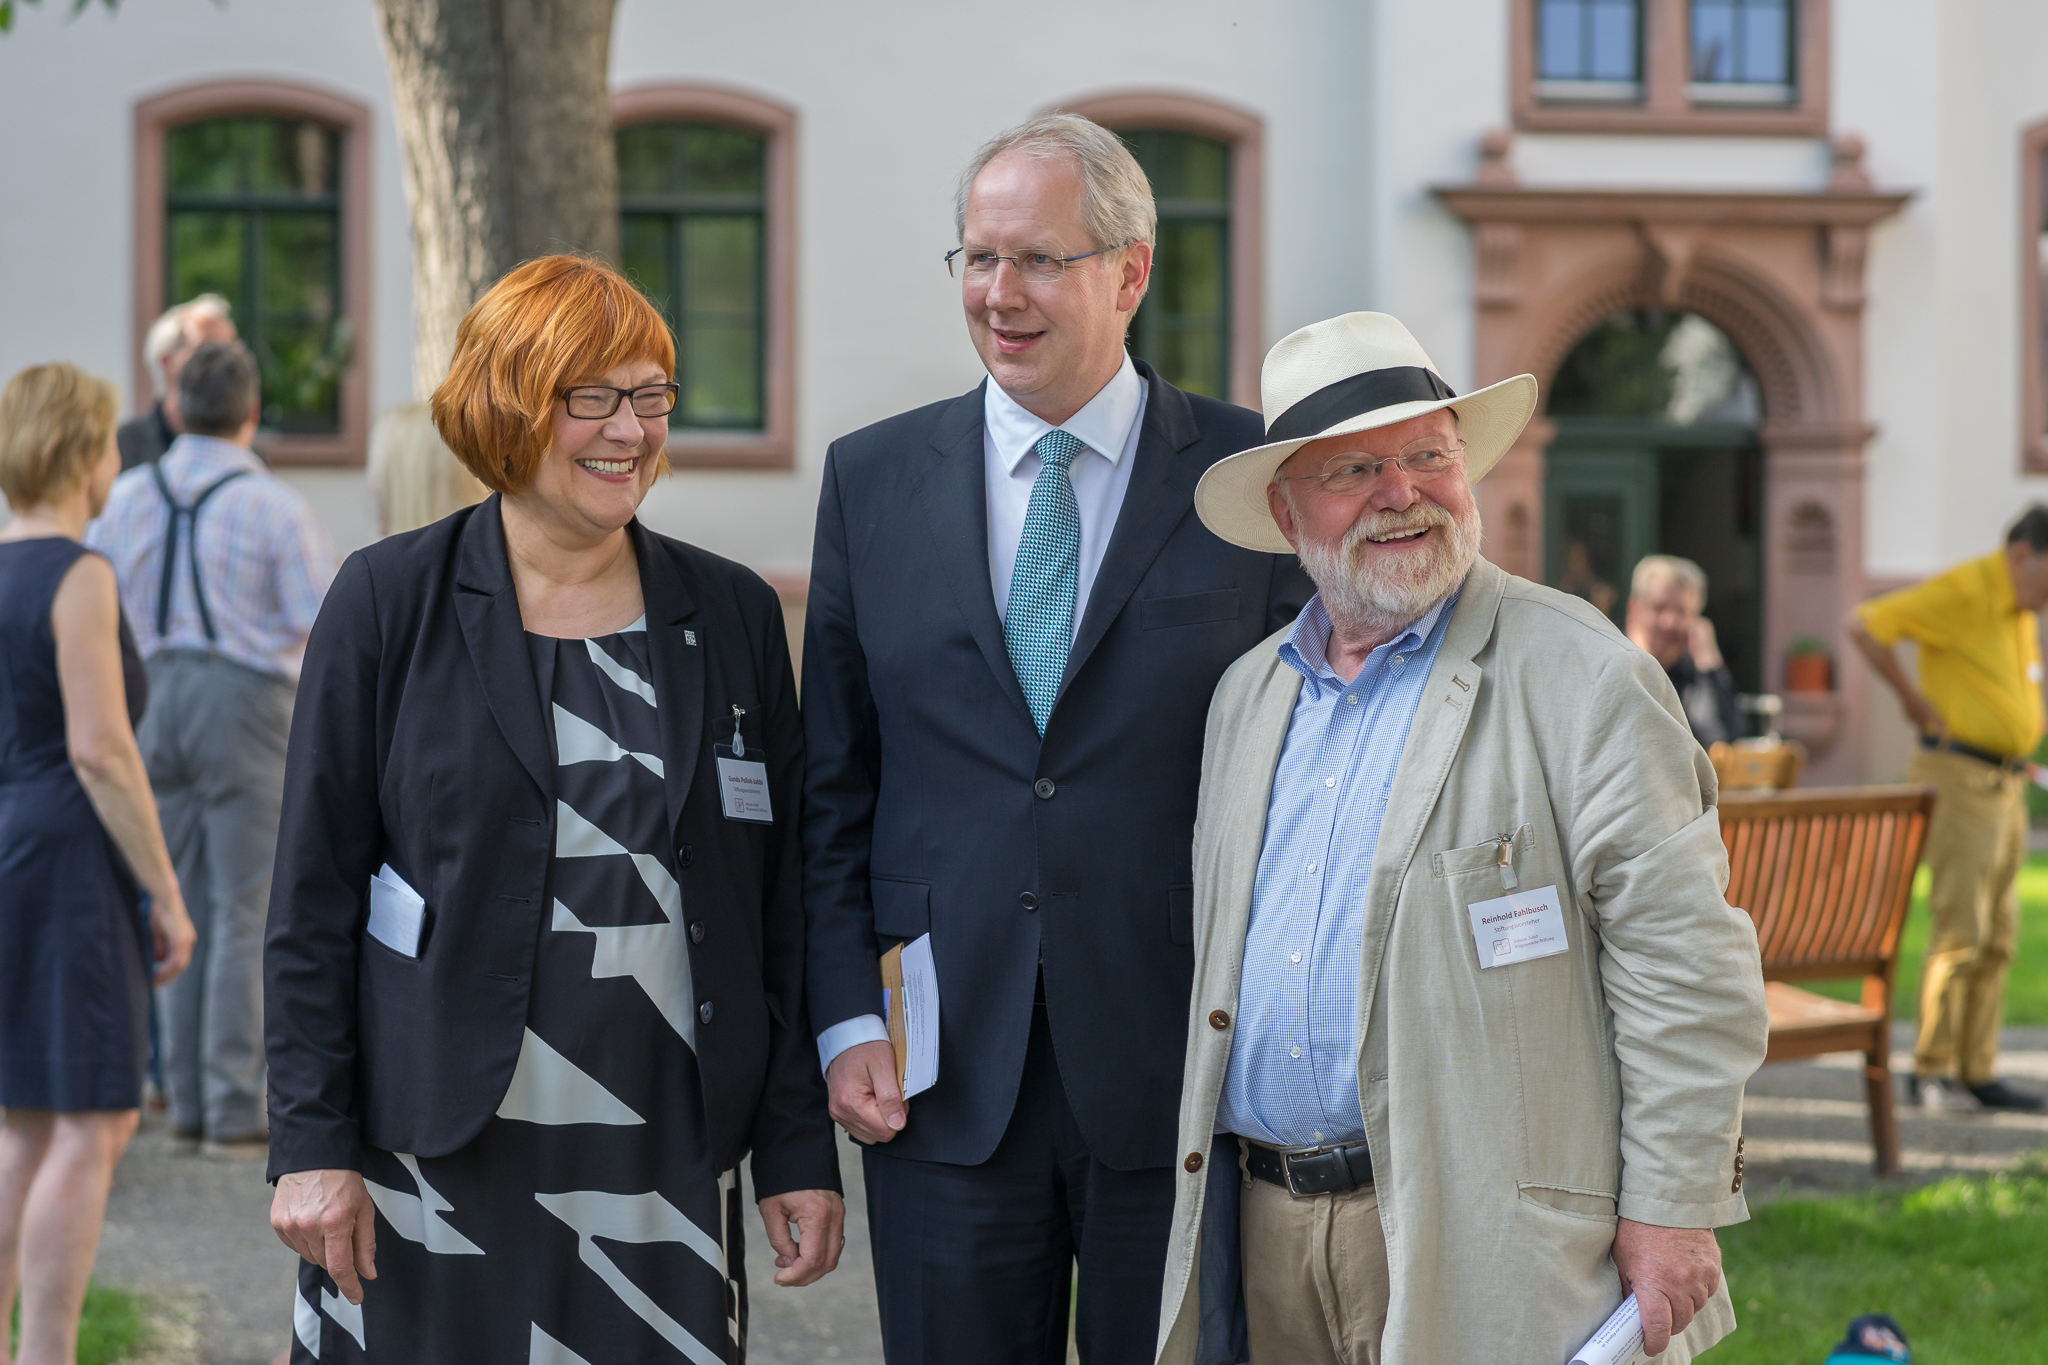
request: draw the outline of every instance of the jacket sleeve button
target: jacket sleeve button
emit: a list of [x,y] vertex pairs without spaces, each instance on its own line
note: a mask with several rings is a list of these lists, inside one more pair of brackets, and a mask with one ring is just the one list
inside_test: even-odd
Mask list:
[[713,1020],[714,1008],[712,1002],[707,1001],[699,1004],[698,1013],[701,1022],[708,1024]]
[[701,944],[706,936],[706,927],[703,921],[692,921],[689,926],[688,931],[691,942]]
[[1216,1030],[1226,1030],[1231,1023],[1229,1012],[1219,1009],[1211,1012],[1209,1016],[1209,1024]]
[[1190,1173],[1199,1172],[1202,1167],[1204,1159],[1200,1153],[1191,1153],[1185,1158],[1184,1167]]

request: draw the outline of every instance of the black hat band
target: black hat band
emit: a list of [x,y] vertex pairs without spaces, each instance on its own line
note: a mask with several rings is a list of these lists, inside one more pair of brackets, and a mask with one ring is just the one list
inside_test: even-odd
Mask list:
[[1458,395],[1436,373],[1423,367],[1401,366],[1367,371],[1327,385],[1296,402],[1271,423],[1266,436],[1269,442],[1310,438],[1351,417],[1404,402],[1427,402],[1454,398]]

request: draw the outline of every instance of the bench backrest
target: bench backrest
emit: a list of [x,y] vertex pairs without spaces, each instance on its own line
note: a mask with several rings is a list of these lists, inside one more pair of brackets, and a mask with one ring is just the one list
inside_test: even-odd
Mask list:
[[1726,794],[1718,812],[1730,863],[1729,903],[1745,909],[1755,921],[1767,981],[1890,975],[1935,799],[1930,786],[1798,790],[1760,795]]

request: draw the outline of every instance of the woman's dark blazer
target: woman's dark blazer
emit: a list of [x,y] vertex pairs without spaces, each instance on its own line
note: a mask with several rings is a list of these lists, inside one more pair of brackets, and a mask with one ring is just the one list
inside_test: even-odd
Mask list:
[[[521,1048],[538,939],[548,919],[544,880],[555,829],[554,760],[507,559],[499,497],[350,555],[329,592],[309,640],[291,735],[264,964],[271,1137],[270,1174],[358,1166],[358,1144],[423,1156],[446,1155],[475,1138],[503,1100]],[[696,1037],[714,1158],[723,1171],[751,1152],[757,1197],[799,1189],[838,1189],[836,1154],[814,1043],[806,1020],[798,815],[803,767],[800,723],[780,604],[772,589],[747,568],[642,528],[629,526],[637,552],[660,717],[667,797],[700,1019]],[[724,819],[712,744],[730,742],[735,704],[746,711],[744,739],[767,755],[773,825]],[[366,936],[368,883],[386,861],[424,897],[429,918],[418,958],[409,959]]]

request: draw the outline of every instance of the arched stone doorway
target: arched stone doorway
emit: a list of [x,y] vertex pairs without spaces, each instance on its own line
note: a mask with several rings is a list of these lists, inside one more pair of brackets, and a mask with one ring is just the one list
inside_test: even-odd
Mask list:
[[[1825,641],[1837,663],[1834,691],[1788,695],[1783,728],[1809,745],[1809,781],[1863,782],[1863,674],[1850,663],[1841,620],[1862,594],[1863,448],[1872,432],[1861,413],[1863,257],[1868,226],[1896,212],[1907,196],[1874,192],[1860,168],[1861,143],[1838,141],[1833,183],[1817,193],[1564,190],[1520,186],[1508,164],[1508,135],[1487,138],[1480,172],[1472,185],[1438,187],[1438,198],[1473,227],[1476,260],[1475,381],[1482,384],[1528,371],[1549,394],[1572,348],[1604,321],[1632,310],[1698,315],[1730,340],[1753,373],[1763,419],[1754,429],[1762,461],[1760,686],[1780,691],[1788,644],[1805,635]],[[1540,417],[1479,489],[1490,558],[1524,577],[1547,577],[1546,453],[1560,433],[1557,420]]]
[[1764,691],[1762,570],[1763,458],[1756,434],[1762,417],[1760,387],[1751,368],[1728,336],[1699,313],[1630,308],[1597,322],[1564,358],[1545,393],[1545,414],[1556,432],[1545,454],[1543,582],[1587,599],[1621,626],[1634,567],[1646,554],[1678,554],[1703,566],[1709,581],[1707,612],[1737,686],[1743,693]]

